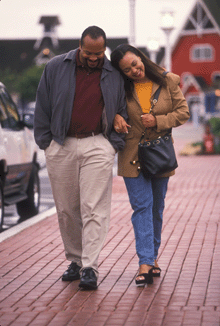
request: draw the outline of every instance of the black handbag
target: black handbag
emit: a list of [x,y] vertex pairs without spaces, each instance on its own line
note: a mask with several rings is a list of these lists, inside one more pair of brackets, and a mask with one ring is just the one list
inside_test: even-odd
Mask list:
[[[173,144],[172,137],[172,128],[163,136],[151,141],[147,140],[143,141],[147,127],[141,137],[138,146],[138,156],[141,170],[144,176],[144,177],[148,178],[165,173],[170,172],[178,167],[177,161]],[[158,99],[161,88],[160,86],[155,95],[151,109],[151,110],[156,103]]]
[[138,154],[141,170],[144,176],[147,178],[157,175],[163,174],[169,172],[170,172],[178,167],[177,161],[173,144],[172,140],[171,131],[162,137],[158,137],[157,139],[151,141],[145,140],[142,144],[141,142],[144,136],[143,134],[138,145]]

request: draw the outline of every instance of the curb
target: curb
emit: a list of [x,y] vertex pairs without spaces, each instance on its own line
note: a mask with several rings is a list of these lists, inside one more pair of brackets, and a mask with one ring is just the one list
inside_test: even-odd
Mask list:
[[56,209],[55,206],[48,210],[41,213],[19,224],[15,226],[14,226],[7,230],[2,232],[0,235],[0,243],[9,238],[19,233],[25,229],[35,224],[52,215],[56,213]]

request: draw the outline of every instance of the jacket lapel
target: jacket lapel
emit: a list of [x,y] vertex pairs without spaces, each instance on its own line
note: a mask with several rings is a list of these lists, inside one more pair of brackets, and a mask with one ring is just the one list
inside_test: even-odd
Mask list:
[[141,108],[140,102],[135,88],[134,86],[133,95],[133,96],[135,100],[138,104],[140,107]]
[[155,93],[159,87],[159,85],[154,82],[153,83],[152,89],[151,100],[151,104],[154,98]]

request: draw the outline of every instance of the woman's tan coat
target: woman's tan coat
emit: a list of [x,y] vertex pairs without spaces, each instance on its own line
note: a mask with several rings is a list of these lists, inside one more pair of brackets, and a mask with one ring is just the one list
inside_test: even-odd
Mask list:
[[[158,100],[158,101],[153,108],[152,112],[156,119],[157,125],[156,127],[148,129],[145,138],[150,140],[155,139],[159,136],[162,136],[166,134],[167,130],[173,127],[177,127],[185,123],[189,118],[189,111],[187,103],[179,86],[180,79],[179,76],[169,72],[166,76],[167,84],[166,88],[162,87]],[[143,131],[145,130],[141,120],[141,115],[143,114],[138,97],[134,89],[133,98],[127,102],[127,109],[129,118],[128,123],[131,127],[126,137],[126,142],[124,150],[118,153],[118,175],[125,177],[137,177],[139,174],[139,163],[131,164],[130,162],[138,161],[138,144]],[[151,104],[153,100],[155,92],[159,88],[159,84],[153,83],[151,99]],[[164,177],[173,175],[174,171],[161,175]]]

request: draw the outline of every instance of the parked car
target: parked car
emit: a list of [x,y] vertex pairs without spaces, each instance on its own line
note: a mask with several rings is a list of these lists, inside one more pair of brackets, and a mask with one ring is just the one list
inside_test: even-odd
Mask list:
[[39,166],[37,162],[37,154],[38,150],[34,140],[33,133],[19,116],[17,108],[6,88],[1,82],[0,85],[0,229],[3,225],[4,215],[4,207],[9,205],[16,204],[18,214],[22,220],[34,216],[39,212],[40,200],[40,185],[38,172],[39,170]]

